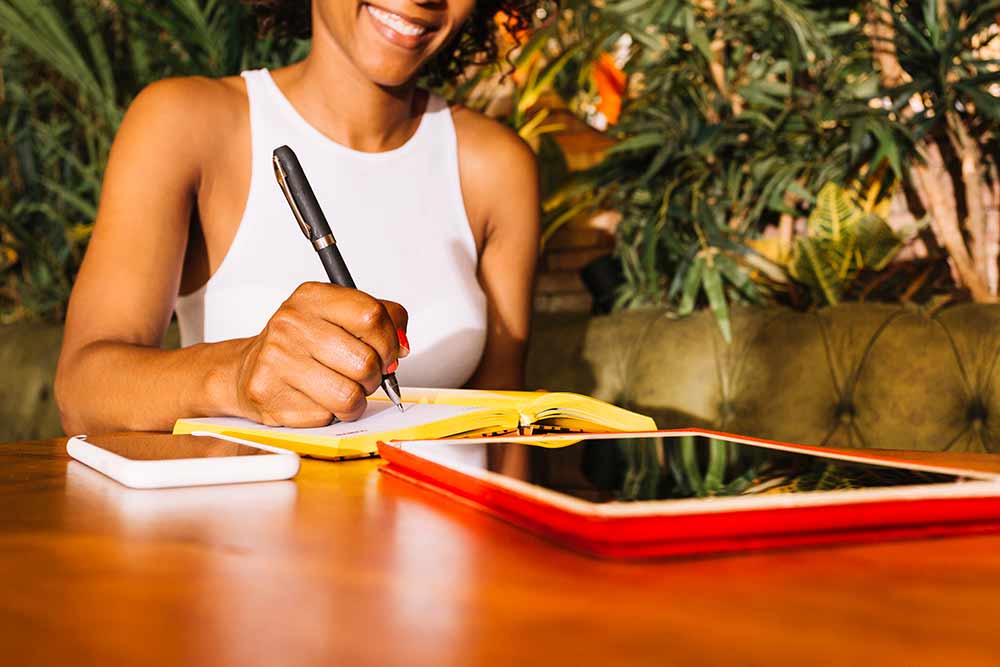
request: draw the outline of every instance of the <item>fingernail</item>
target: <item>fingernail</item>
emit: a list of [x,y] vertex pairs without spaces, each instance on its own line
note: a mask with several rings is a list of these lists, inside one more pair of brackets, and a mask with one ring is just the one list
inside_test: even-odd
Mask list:
[[406,333],[402,328],[397,328],[397,334],[401,351],[402,352],[401,356],[406,356],[410,351],[410,345],[407,338]]
[[398,360],[394,360],[387,368],[386,370],[386,374],[390,374],[395,372],[398,368]]

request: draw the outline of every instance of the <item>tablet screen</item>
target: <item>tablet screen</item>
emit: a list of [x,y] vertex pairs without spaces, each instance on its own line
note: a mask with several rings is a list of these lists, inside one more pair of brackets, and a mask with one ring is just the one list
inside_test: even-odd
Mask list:
[[162,460],[263,455],[271,455],[275,453],[263,449],[208,436],[130,433],[87,437],[86,442],[131,460]]
[[725,497],[771,494],[795,494],[821,491],[957,483],[973,478],[862,462],[847,461],[694,435],[667,437],[602,439],[567,441],[566,446],[548,447],[499,441],[487,444],[437,443],[432,442],[404,443],[400,448],[446,466],[473,467],[527,482],[590,502],[643,501],[707,497]]

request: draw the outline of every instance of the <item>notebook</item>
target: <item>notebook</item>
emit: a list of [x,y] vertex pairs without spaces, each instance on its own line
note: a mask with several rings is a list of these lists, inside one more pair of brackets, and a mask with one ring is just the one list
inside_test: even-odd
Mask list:
[[516,433],[591,432],[648,431],[656,428],[654,421],[650,418],[584,395],[561,392],[528,392],[449,389],[403,388],[404,411],[400,412],[380,390],[369,398],[368,406],[362,418],[353,422],[337,422],[318,428],[270,427],[240,418],[193,418],[177,420],[173,433],[212,432],[288,449],[307,456],[331,459],[357,458],[376,455],[378,441],[398,439],[433,439],[447,437],[470,437]]

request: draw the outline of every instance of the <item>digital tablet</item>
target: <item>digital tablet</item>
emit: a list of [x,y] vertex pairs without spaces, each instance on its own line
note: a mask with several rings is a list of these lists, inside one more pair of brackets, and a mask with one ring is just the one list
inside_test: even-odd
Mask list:
[[182,435],[151,433],[124,433],[94,436],[79,435],[68,439],[66,449],[70,456],[126,486],[142,489],[281,480],[293,477],[298,471],[300,463],[298,455],[289,451],[213,433],[197,433]]
[[702,554],[754,549],[1000,531],[1000,475],[913,463],[874,455],[771,442],[697,429],[640,433],[462,439],[379,443],[379,453],[387,462],[381,470],[451,496],[564,545],[598,556],[631,558]]

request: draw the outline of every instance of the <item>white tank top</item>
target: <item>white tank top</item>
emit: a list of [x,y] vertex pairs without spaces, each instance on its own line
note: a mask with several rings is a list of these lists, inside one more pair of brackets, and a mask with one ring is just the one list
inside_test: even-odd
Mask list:
[[299,230],[272,172],[272,150],[286,144],[295,151],[308,177],[358,288],[376,297],[400,302],[408,311],[411,354],[401,362],[396,376],[403,386],[460,387],[471,377],[483,354],[486,332],[486,298],[477,280],[477,252],[465,210],[460,185],[455,131],[449,108],[441,98],[432,96],[415,134],[402,147],[381,153],[359,152],[334,142],[308,123],[281,92],[267,70],[243,72],[248,94],[252,145],[252,176],[245,210],[234,239],[220,266],[201,289],[177,299],[175,307],[183,346],[260,334],[271,315],[299,284],[308,281],[329,281],[314,250]]

